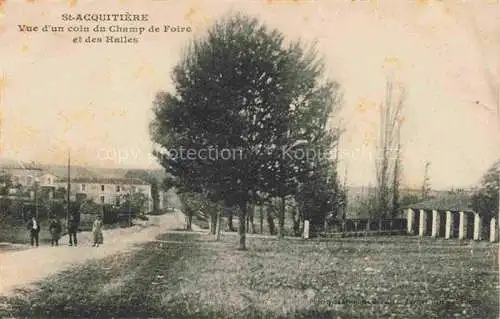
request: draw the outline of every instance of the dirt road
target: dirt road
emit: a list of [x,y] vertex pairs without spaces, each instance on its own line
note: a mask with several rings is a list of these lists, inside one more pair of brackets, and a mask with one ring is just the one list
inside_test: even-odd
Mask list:
[[68,240],[66,236],[61,239],[59,247],[43,246],[20,251],[6,251],[0,253],[0,295],[8,296],[13,294],[16,288],[22,288],[41,280],[48,276],[59,272],[71,266],[83,263],[91,259],[102,258],[121,252],[129,251],[137,247],[137,244],[144,243],[155,239],[155,237],[169,230],[184,227],[184,215],[180,213],[171,213],[158,216],[151,216],[148,222],[128,228],[104,230],[104,244],[99,247],[92,247],[92,237],[90,232],[83,232],[78,234],[78,247],[68,246]]

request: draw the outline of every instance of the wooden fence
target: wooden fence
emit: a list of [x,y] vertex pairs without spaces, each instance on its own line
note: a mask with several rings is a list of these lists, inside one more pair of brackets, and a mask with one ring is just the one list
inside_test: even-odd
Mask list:
[[347,219],[334,221],[330,224],[325,232],[321,232],[319,236],[365,236],[388,235],[407,234],[407,219],[401,218],[396,219]]

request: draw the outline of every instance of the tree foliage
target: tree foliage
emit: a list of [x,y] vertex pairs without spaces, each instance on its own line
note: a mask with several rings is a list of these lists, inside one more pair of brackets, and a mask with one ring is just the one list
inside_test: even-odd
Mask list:
[[10,174],[3,172],[1,172],[0,175],[0,195],[8,195],[9,189],[13,187],[13,184],[12,177]]
[[140,192],[136,192],[132,193],[128,193],[124,195],[123,194],[124,201],[120,203],[119,207],[120,211],[126,212],[131,211],[129,212],[140,213],[144,213],[147,207],[148,198],[147,197],[144,193]]
[[276,30],[271,30],[256,19],[238,13],[218,21],[204,37],[193,40],[171,75],[176,90],[172,92],[161,92],[157,94],[153,108],[155,116],[151,126],[152,140],[163,148],[163,153],[155,154],[164,168],[175,177],[174,183],[179,192],[190,195],[199,194],[216,202],[221,201],[227,206],[238,205],[240,209],[240,248],[245,249],[245,222],[248,204],[258,202],[258,192],[281,198],[294,194],[300,181],[305,179],[313,167],[307,158],[296,156],[298,150],[289,148],[299,141],[305,141],[309,150],[330,140],[327,122],[333,106],[338,102],[338,84],[324,79],[324,66],[314,50],[305,50],[300,43],[285,45],[285,37]]
[[500,168],[500,159],[490,167],[487,171],[482,178],[479,189],[475,191],[472,197],[472,201],[474,210],[480,214],[488,220],[492,217],[498,216],[499,204]]

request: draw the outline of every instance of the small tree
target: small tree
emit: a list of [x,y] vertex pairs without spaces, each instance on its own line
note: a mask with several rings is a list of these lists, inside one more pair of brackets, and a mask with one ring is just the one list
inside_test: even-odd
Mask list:
[[12,176],[10,174],[3,172],[4,173],[0,173],[0,195],[8,195],[9,191],[13,186]]
[[54,194],[54,198],[56,199],[60,199],[65,200],[67,199],[67,191],[65,187],[61,187],[57,188]]
[[493,217],[498,216],[499,205],[500,173],[500,160],[491,166],[483,176],[481,181],[480,186],[474,193],[472,197],[472,202],[474,210],[480,214],[487,220],[489,220]]
[[82,214],[98,214],[102,213],[102,206],[96,203],[95,203],[93,199],[86,199],[81,203],[81,207],[80,210]]
[[148,200],[147,196],[144,194],[140,192],[135,192],[133,193],[128,193],[124,195],[124,201],[120,203],[119,207],[121,211],[127,211],[141,214],[145,212],[146,207]]
[[301,213],[304,218],[310,221],[311,229],[313,234],[317,232],[323,228],[327,221],[328,214],[332,215],[331,218],[335,218],[338,214],[338,206],[334,207],[336,202],[340,196],[339,188],[337,184],[338,182],[329,176],[329,171],[327,167],[322,168],[311,173],[308,179],[301,186],[297,196],[297,200],[301,209]]
[[160,197],[159,192],[158,183],[156,179],[153,179],[151,182],[151,189],[152,203],[153,205],[152,210],[153,214],[158,214],[159,212]]

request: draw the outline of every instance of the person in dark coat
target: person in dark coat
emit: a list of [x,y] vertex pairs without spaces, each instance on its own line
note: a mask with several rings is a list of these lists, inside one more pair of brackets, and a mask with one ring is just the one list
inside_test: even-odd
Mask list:
[[49,226],[49,230],[51,234],[51,245],[54,246],[58,246],[58,241],[59,241],[62,230],[62,226],[58,218],[57,217],[53,217],[50,222]]
[[77,246],[77,236],[78,228],[79,224],[77,219],[72,215],[70,215],[69,218],[67,225],[68,232],[69,238],[69,245],[72,246]]
[[30,233],[30,236],[31,246],[35,246],[35,244],[37,248],[39,245],[39,238],[40,226],[39,222],[35,216],[33,216],[27,224],[27,228]]

